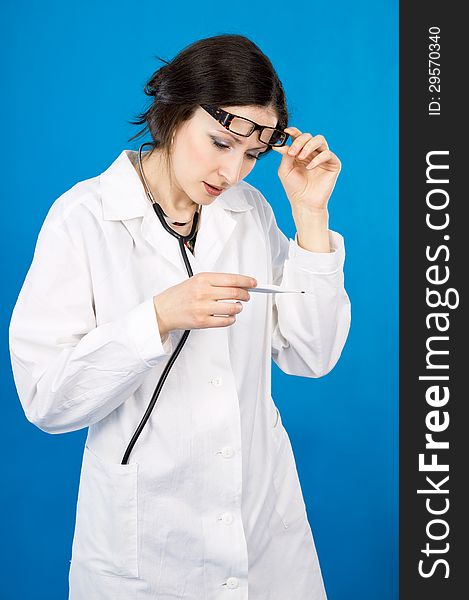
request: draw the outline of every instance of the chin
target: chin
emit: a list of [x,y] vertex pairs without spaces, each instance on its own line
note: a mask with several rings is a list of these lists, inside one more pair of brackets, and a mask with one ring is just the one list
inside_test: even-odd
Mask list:
[[202,189],[196,187],[196,189],[192,195],[190,196],[193,202],[202,206],[211,204],[218,198],[215,196],[209,196],[205,191],[203,183],[201,181],[200,185]]
[[206,206],[211,204],[218,199],[216,198],[218,197],[211,197],[213,198],[208,198],[201,201],[197,201],[197,203],[203,205],[201,206]]

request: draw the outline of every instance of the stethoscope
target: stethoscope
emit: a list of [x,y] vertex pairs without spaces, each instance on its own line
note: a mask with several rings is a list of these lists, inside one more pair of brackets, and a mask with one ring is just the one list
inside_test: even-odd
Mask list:
[[[189,277],[193,277],[193,272],[186,251],[185,243],[191,240],[196,236],[198,222],[201,209],[201,204],[193,217],[193,223],[189,234],[185,235],[181,235],[169,226],[165,217],[167,217],[161,207],[154,199],[143,171],[141,156],[143,148],[148,145],[154,145],[150,142],[146,142],[141,145],[138,152],[138,164],[142,180],[146,194],[152,205],[162,225],[166,231],[178,240],[180,251]],[[185,330],[176,348],[172,354],[161,375],[147,409],[132,438],[124,454],[121,464],[127,464],[131,452],[151,414],[163,386],[171,369],[188,337],[190,330]]]

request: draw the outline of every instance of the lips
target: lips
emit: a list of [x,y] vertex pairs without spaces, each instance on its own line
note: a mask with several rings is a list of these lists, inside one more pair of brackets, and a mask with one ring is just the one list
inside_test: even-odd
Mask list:
[[223,188],[216,186],[213,185],[208,183],[206,184],[213,188],[219,191],[222,191],[223,189]]
[[203,182],[204,184],[205,189],[208,194],[212,196],[217,196],[221,194],[224,191],[223,188],[216,187],[206,183],[207,182]]

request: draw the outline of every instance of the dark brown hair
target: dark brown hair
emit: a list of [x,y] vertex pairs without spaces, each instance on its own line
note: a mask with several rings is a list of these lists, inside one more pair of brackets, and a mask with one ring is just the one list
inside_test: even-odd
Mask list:
[[190,118],[200,104],[213,104],[219,106],[241,106],[254,105],[264,107],[272,107],[276,112],[278,118],[277,127],[284,130],[288,125],[288,111],[283,87],[269,58],[260,50],[258,46],[246,37],[238,34],[223,34],[196,41],[179,52],[170,62],[158,57],[165,65],[156,70],[144,87],[144,93],[154,99],[146,111],[138,115],[136,120],[129,123],[146,126],[127,141],[130,141],[141,136],[148,130],[152,138],[152,147],[161,149],[168,160],[172,136],[179,125]]

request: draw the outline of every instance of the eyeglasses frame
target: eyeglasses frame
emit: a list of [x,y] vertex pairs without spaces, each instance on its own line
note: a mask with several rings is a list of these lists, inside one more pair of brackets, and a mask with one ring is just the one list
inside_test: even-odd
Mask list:
[[[290,136],[282,130],[271,127],[259,125],[251,120],[246,118],[226,111],[213,105],[204,104],[200,106],[220,123],[227,130],[236,135],[243,137],[248,137],[258,130],[260,131],[260,136],[264,129],[272,129],[281,133],[286,136],[281,144],[268,144],[259,139],[259,141],[270,148],[275,147],[281,147],[285,145]],[[254,126],[249,134],[241,134],[230,130],[230,124],[235,117],[249,122]],[[268,151],[265,151],[260,154],[264,154]]]

